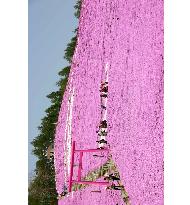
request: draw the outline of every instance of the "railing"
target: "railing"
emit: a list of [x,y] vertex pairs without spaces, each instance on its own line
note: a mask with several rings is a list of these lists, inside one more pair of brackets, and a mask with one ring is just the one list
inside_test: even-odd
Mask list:
[[[97,152],[108,151],[110,150],[106,148],[104,149],[95,149],[79,150],[75,150],[75,148],[76,142],[74,141],[72,142],[71,157],[71,163],[70,161],[71,165],[69,181],[69,187],[68,191],[70,192],[72,191],[72,187],[73,183],[83,184],[87,184],[90,185],[88,184],[99,185],[109,185],[109,182],[105,182],[97,181],[99,182],[93,181],[81,181],[82,162],[83,153],[86,152]],[[73,175],[74,158],[74,154],[77,152],[81,153],[80,154],[79,161],[78,176],[78,180],[74,180],[72,179]]]

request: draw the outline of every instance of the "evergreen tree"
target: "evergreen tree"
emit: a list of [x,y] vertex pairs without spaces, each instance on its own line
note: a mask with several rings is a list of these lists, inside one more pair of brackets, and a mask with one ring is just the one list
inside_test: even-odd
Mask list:
[[[33,179],[29,184],[28,193],[29,191],[28,198],[28,205],[53,205],[57,204],[57,194],[55,186],[55,178],[54,161],[52,157],[49,161],[46,155],[48,147],[54,142],[55,130],[62,99],[66,88],[70,71],[70,65],[60,70],[58,74],[60,76],[60,80],[55,84],[58,86],[58,90],[51,93],[46,97],[51,101],[51,106],[45,110],[45,117],[41,120],[41,124],[42,125],[38,126],[39,134],[31,143],[33,146],[33,153],[38,159],[36,163],[35,175]],[[71,41],[67,46],[64,57],[69,63],[71,63],[77,41],[77,36],[74,36]],[[79,19],[81,4],[81,0],[78,0],[74,7],[75,11],[74,15]],[[74,33],[76,34],[78,29],[75,29]]]

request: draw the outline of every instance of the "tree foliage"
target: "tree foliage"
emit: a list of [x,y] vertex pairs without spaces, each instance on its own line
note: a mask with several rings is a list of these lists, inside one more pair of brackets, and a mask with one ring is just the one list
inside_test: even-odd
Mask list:
[[74,53],[74,51],[76,44],[77,40],[77,36],[74,36],[71,40],[71,41],[68,45],[67,43],[67,48],[65,49],[65,53],[64,57],[70,64],[72,62],[72,58]]
[[[47,98],[50,100],[51,104],[45,111],[45,115],[41,122],[40,126],[38,126],[39,134],[34,139],[31,143],[33,146],[33,153],[38,159],[36,163],[35,175],[29,184],[28,193],[28,205],[53,205],[57,204],[57,195],[55,187],[55,173],[53,159],[52,157],[49,161],[46,156],[47,149],[52,143],[53,145],[54,140],[56,125],[63,95],[67,84],[70,71],[70,66],[67,66],[59,71],[58,75],[60,76],[60,80],[55,84],[58,86],[58,90],[54,91],[47,95]],[[66,48],[64,58],[70,63],[71,63],[78,37],[74,36],[69,43]],[[75,11],[74,15],[79,19],[81,4],[81,0],[78,0],[74,7]],[[77,29],[75,29],[74,33],[77,34]]]
[[80,17],[80,13],[82,2],[82,0],[78,0],[75,6],[74,5],[75,11],[75,13],[74,14],[76,18],[79,18]]

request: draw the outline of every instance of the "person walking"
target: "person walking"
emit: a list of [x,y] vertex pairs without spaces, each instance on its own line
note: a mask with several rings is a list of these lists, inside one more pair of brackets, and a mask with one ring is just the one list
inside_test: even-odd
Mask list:
[[59,199],[59,200],[63,198],[67,195],[67,193],[69,192],[66,191],[62,192],[62,193],[58,195],[57,199]]
[[107,98],[108,97],[107,94],[100,94],[100,98],[101,97]]
[[101,121],[99,128],[107,128],[107,122],[108,121],[105,120]]
[[101,144],[102,143],[107,144],[107,141],[103,139],[96,141],[97,142]]
[[104,86],[108,86],[108,82],[103,82],[100,84],[100,88],[101,90]]
[[101,131],[99,136],[107,136],[107,132],[104,130],[105,131]]
[[104,180],[108,180],[109,181],[110,180],[115,181],[113,180],[119,181],[120,179],[120,178],[113,175],[113,173],[111,174],[107,175],[109,174],[105,175],[103,176],[105,176],[104,179]]
[[98,148],[96,149],[104,149],[104,143],[98,143]]
[[116,186],[116,185],[112,183],[111,186],[107,186],[106,189],[106,190],[108,189],[112,190],[110,189],[117,190],[123,190],[124,186]]
[[[100,130],[95,132],[98,133],[99,136],[107,136],[107,132],[106,129],[108,128],[103,128],[101,127],[102,125],[101,126],[100,124]],[[107,126],[105,125],[103,125],[103,126]]]
[[104,86],[106,87],[102,87],[99,91],[101,92],[108,93],[108,86]]
[[102,105],[101,104],[101,108],[106,110],[106,106]]

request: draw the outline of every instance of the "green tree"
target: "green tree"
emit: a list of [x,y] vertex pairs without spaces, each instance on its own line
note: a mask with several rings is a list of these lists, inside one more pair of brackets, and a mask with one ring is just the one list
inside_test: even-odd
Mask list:
[[71,41],[68,45],[67,43],[67,48],[65,49],[65,53],[64,57],[70,64],[72,61],[72,59],[74,52],[77,40],[77,36],[74,36],[71,40]]
[[[52,143],[53,145],[54,140],[56,125],[63,95],[66,88],[70,71],[70,65],[59,71],[58,75],[60,76],[60,80],[55,84],[58,86],[58,90],[54,91],[47,95],[47,98],[50,100],[51,104],[45,111],[45,115],[41,122],[40,126],[38,126],[39,133],[31,143],[33,146],[33,153],[38,159],[36,163],[35,175],[29,184],[28,193],[28,201],[29,205],[53,205],[57,204],[57,195],[55,187],[55,177],[54,162],[53,158],[48,160],[46,156],[47,149]],[[66,46],[64,58],[70,63],[71,63],[77,41],[77,37],[75,35],[71,40],[71,42]],[[78,0],[75,6],[75,12],[74,14],[78,19],[80,15],[81,2],[82,1]],[[75,29],[74,33],[76,34],[78,29]]]
[[79,18],[80,17],[80,13],[82,2],[81,0],[78,0],[75,6],[74,5],[75,11],[75,13],[74,14],[76,18]]

